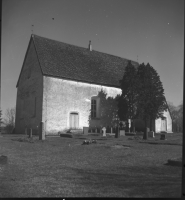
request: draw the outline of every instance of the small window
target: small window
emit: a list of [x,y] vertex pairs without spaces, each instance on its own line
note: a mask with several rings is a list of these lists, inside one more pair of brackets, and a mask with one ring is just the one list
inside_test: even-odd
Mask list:
[[91,102],[91,116],[92,118],[96,118],[97,116],[97,111],[96,113],[97,107],[97,101],[94,99],[92,99]]
[[70,123],[69,121],[70,125],[70,128],[73,129],[78,129],[79,127],[79,114],[75,112],[71,112],[70,115]]

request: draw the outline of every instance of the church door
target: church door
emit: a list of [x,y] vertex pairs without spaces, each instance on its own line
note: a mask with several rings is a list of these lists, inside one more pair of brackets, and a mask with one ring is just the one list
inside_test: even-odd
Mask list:
[[73,129],[78,129],[79,125],[79,117],[78,113],[72,112],[74,113],[70,113],[70,128]]
[[167,131],[167,126],[166,119],[167,118],[161,120],[161,131]]

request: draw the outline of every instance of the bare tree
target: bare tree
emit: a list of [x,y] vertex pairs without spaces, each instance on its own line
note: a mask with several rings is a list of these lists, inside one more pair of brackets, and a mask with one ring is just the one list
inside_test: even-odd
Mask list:
[[181,103],[178,107],[178,115],[177,122],[178,132],[182,132],[183,130],[183,103]]
[[168,103],[168,107],[169,107],[172,118],[173,126],[172,125],[173,129],[173,132],[182,132],[183,130],[183,122],[182,124],[183,116],[183,103],[182,103],[178,106],[174,106],[173,103],[169,102]]
[[5,126],[5,130],[9,133],[11,133],[13,130],[15,126],[15,107],[13,108],[8,108],[5,113],[5,117],[3,118],[3,122]]
[[2,123],[2,110],[0,110],[0,136],[2,132],[2,125],[1,127]]

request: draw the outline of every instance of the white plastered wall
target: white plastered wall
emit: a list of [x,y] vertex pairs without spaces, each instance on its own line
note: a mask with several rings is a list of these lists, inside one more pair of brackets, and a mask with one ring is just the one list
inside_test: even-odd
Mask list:
[[79,115],[79,128],[81,129],[85,126],[89,126],[88,118],[90,113],[91,103],[91,97],[97,96],[100,91],[103,90],[107,93],[107,97],[115,97],[119,94],[121,94],[121,89],[117,88],[109,87],[98,85],[67,80],[44,76],[43,102],[43,111],[42,115],[43,121],[45,125],[46,134],[55,134],[70,127],[70,119],[69,117],[71,112],[77,112]]
[[[170,115],[169,110],[165,111],[164,110],[163,116],[166,117],[167,125],[167,133],[172,133],[172,120]],[[162,128],[161,122],[162,124],[161,119],[161,118],[157,119],[155,121],[155,131],[156,133],[160,133],[161,131],[161,126]]]

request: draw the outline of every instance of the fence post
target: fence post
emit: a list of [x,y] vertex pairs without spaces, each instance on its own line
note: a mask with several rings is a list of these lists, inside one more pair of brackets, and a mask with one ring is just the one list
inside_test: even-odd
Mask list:
[[39,140],[45,140],[45,135],[44,126],[44,122],[40,122],[39,131]]
[[32,128],[30,128],[29,131],[29,138],[32,138]]
[[117,126],[116,129],[115,138],[119,138],[120,136],[119,126]]
[[27,137],[27,128],[25,128],[25,134]]

